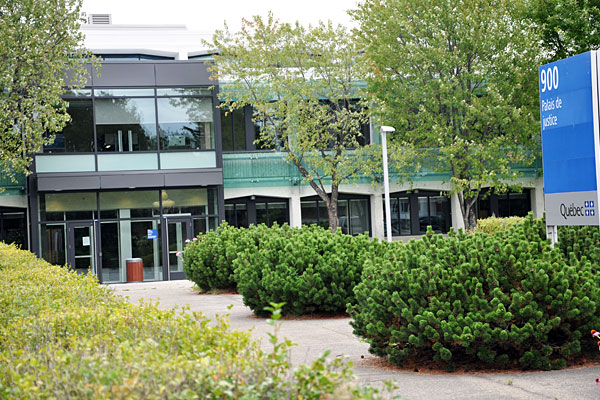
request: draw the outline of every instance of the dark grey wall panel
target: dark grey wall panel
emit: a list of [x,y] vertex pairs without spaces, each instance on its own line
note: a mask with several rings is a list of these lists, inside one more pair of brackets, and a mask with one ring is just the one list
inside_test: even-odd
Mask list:
[[160,86],[198,85],[213,85],[217,83],[216,81],[210,80],[210,74],[207,70],[207,65],[199,62],[181,62],[179,63],[160,63],[155,64],[156,72],[156,84]]
[[100,71],[100,78],[95,73],[93,76],[93,85],[96,87],[123,86],[152,86],[155,84],[154,67],[154,63],[104,63]]
[[219,185],[223,185],[223,176],[221,170],[202,172],[191,172],[171,174],[165,174],[165,187],[184,186],[196,186]]
[[76,190],[81,190],[100,189],[100,176],[75,176],[53,177],[46,177],[38,175],[37,183],[38,191]]
[[[85,68],[87,71],[87,81],[84,86],[91,86],[92,84],[92,69],[91,65],[86,65]],[[72,70],[67,70],[66,75],[65,81],[66,79],[65,85],[69,85],[73,83],[73,78],[74,74]]]
[[129,188],[164,187],[164,176],[161,174],[143,174],[121,175],[105,175],[101,176],[101,189],[114,189],[121,188],[125,189]]

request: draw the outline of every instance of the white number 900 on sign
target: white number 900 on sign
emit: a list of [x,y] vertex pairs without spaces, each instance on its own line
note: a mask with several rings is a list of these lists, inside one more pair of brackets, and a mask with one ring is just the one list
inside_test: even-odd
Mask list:
[[554,68],[549,68],[541,70],[540,79],[540,84],[541,92],[549,91],[558,89],[559,78],[559,74],[557,66],[552,67]]

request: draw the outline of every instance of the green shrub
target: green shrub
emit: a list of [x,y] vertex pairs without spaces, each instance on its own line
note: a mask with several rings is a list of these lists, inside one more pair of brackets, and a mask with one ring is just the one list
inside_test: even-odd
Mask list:
[[234,279],[233,260],[237,257],[239,252],[245,248],[248,237],[247,230],[234,227],[224,222],[215,230],[198,236],[186,245],[183,255],[184,269],[187,278],[192,281],[202,290],[221,289],[233,289],[237,287]]
[[350,380],[351,372],[348,366],[339,360],[327,361],[323,357],[308,366],[301,366],[295,371],[289,367],[288,342],[278,342],[276,336],[272,336],[273,352],[264,354],[248,334],[229,330],[225,320],[219,318],[214,325],[198,313],[159,310],[152,304],[135,306],[111,294],[110,289],[98,285],[93,276],[81,276],[62,267],[52,266],[26,252],[0,243],[0,362],[0,398],[5,399],[84,399],[216,399],[268,399],[291,398],[319,399],[340,393],[347,398],[376,398],[373,390],[360,388]]
[[476,227],[473,230],[473,232],[477,232],[489,234],[493,234],[497,232],[504,231],[509,229],[516,225],[523,223],[525,218],[513,216],[514,217],[507,217],[503,218],[495,217],[490,217],[483,219],[478,219]]
[[272,303],[286,302],[282,313],[294,315],[314,313],[341,313],[345,311],[347,303],[354,303],[353,288],[360,280],[364,259],[376,253],[383,245],[377,241],[370,241],[366,234],[354,237],[338,232],[333,234],[328,230],[315,225],[298,228],[281,227],[275,226],[270,228],[262,225],[251,229],[252,245],[248,247],[234,260],[235,274],[239,293],[243,295],[244,303],[258,315],[265,315],[264,307]]
[[597,300],[599,295],[598,266],[585,258],[578,260],[573,257],[568,264],[559,249],[551,249],[545,237],[545,224],[529,215],[523,223],[510,230],[491,235],[478,233],[470,235],[452,233],[447,238],[429,232],[420,240],[388,247],[387,254],[366,260],[362,281],[355,289],[357,304],[349,307],[355,334],[364,337],[369,343],[371,352],[400,365],[409,360],[430,359],[452,368],[457,362],[468,361],[482,362],[490,366],[504,365],[546,369],[563,367],[567,361],[583,353],[594,352],[594,347],[582,347],[580,339],[599,323]]
[[558,246],[568,260],[573,257],[578,260],[586,259],[596,263],[600,262],[600,238],[598,226],[560,226],[558,236]]

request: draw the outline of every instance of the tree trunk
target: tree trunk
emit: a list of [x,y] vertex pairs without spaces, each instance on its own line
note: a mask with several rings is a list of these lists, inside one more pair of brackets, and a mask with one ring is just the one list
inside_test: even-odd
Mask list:
[[332,185],[332,190],[329,203],[327,206],[329,223],[330,228],[333,234],[337,231],[338,227],[338,189],[339,191],[338,185]]
[[458,196],[459,202],[465,230],[470,230],[474,229],[477,223],[475,210],[475,206],[477,199],[479,195],[479,191],[471,197],[465,198],[464,193],[459,191]]

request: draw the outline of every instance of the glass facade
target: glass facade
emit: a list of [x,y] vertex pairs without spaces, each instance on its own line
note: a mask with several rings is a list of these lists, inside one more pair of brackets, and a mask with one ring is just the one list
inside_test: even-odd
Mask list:
[[221,119],[222,145],[223,151],[241,151],[246,150],[245,121],[245,109],[238,109],[230,111],[226,108],[221,108]]
[[161,149],[168,150],[197,150],[214,149],[213,116],[213,109],[212,98],[192,97],[166,97],[157,99],[158,105],[158,117],[161,139]]
[[216,228],[218,224],[217,188],[196,189],[183,189],[62,193],[44,193],[39,195],[39,243],[42,257],[52,263],[61,265],[68,264],[81,273],[89,269],[98,273],[103,282],[126,282],[127,259],[142,258],[144,281],[168,279],[165,273],[178,273],[183,274],[180,261],[171,249],[182,250],[186,240],[201,232]]
[[445,233],[449,231],[451,225],[450,202],[447,196],[418,196],[418,203],[419,233],[423,234],[427,232],[427,227],[431,226],[436,233]]
[[523,189],[523,192],[510,192],[499,194],[481,193],[477,201],[477,218],[482,219],[494,216],[497,217],[526,216],[531,210],[532,212],[530,189]]
[[272,197],[262,197],[252,196],[250,197],[227,200],[225,206],[225,218],[229,225],[240,227],[247,227],[251,224],[264,224],[270,226],[275,223],[282,225],[289,222],[289,203],[287,199],[276,198]]
[[[391,220],[392,236],[411,235],[411,225],[410,202],[409,197],[394,197],[390,199],[390,208]],[[387,227],[385,223],[385,200],[383,201],[384,217],[384,234],[387,235]]]
[[0,208],[0,241],[10,244],[15,244],[22,249],[28,249],[27,224],[26,210],[17,208]]
[[97,88],[70,91],[65,94],[65,98],[69,103],[68,112],[72,120],[61,132],[56,134],[55,142],[44,147],[44,153],[77,153],[82,152],[115,153],[182,150],[215,150],[215,137],[213,115],[213,101],[212,90],[207,88]]
[[[400,192],[390,194],[390,205],[392,236],[413,235],[420,235],[426,233],[427,227],[431,226],[434,231],[438,233],[447,233],[451,226],[451,218],[450,199],[436,192],[419,192],[415,191],[414,193]],[[387,228],[385,222],[385,200],[383,200],[384,218],[383,224],[384,230],[384,234],[387,235]]]
[[[352,197],[344,194],[344,198],[338,199],[338,224],[344,234],[357,235],[365,233],[371,234],[370,219],[370,203],[368,197]],[[327,209],[323,200],[305,200],[301,202],[302,224],[308,225],[312,224],[316,224],[325,228],[329,228],[329,221]]]

